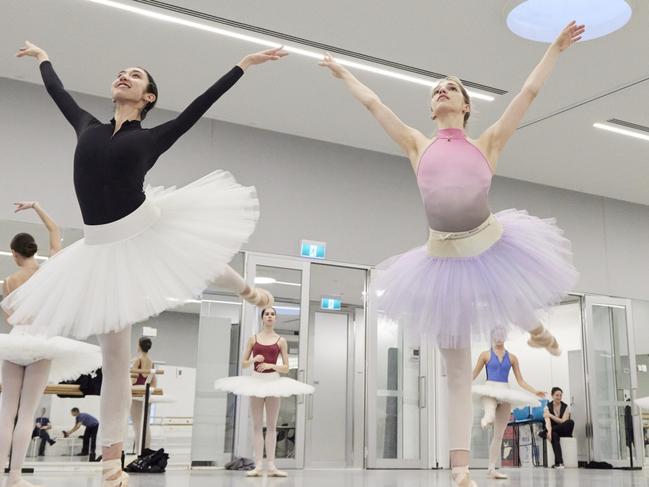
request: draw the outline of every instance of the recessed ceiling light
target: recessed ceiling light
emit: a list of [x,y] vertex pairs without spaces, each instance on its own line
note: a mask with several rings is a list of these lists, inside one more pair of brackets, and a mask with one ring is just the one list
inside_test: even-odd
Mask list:
[[[263,38],[240,33],[235,31],[208,25],[182,18],[122,3],[112,0],[86,0],[94,3],[140,15],[162,21],[184,26],[259,45],[267,48],[271,48],[283,46],[287,52],[319,60],[323,59],[323,53],[296,47]],[[344,59],[335,58],[336,62],[346,66],[391,78],[431,87],[436,86],[440,80],[420,77]],[[471,97],[485,101],[494,101],[494,96],[471,90],[467,90]]]
[[630,129],[619,127],[611,124],[601,123],[594,123],[593,127],[604,130],[609,131],[614,133],[631,137],[647,141],[649,141],[649,134],[637,131]]
[[586,26],[586,30],[582,37],[583,41],[599,38],[622,28],[631,19],[632,9],[625,0],[525,0],[507,15],[507,27],[517,35],[530,40],[542,42],[553,42],[564,27],[570,22],[574,20]]

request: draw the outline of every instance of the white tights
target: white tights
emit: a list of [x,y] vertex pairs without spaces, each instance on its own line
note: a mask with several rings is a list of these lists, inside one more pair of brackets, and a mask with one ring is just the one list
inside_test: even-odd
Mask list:
[[42,360],[26,366],[18,365],[8,361],[3,361],[1,370],[2,390],[0,397],[0,468],[3,468],[11,450],[11,460],[8,487],[19,484],[21,480],[21,471],[31,438],[34,422],[35,413],[47,383],[51,364],[51,360]]
[[[131,326],[118,332],[97,336],[102,350],[102,368],[103,378],[100,402],[100,424],[102,447],[106,448],[123,443],[126,431],[127,419],[131,403],[130,355],[131,339]],[[121,448],[117,448],[120,455]]]
[[242,276],[237,273],[230,265],[226,265],[224,271],[214,282],[221,287],[222,287],[237,293],[238,294],[242,293],[246,289],[246,284]]
[[448,397],[448,433],[451,467],[468,467],[470,458],[471,433],[473,418],[473,408],[471,387],[472,379],[471,347],[460,349],[440,349],[441,353],[445,360],[447,373]]
[[278,397],[269,397],[265,398],[251,397],[251,412],[253,423],[253,437],[255,461],[255,468],[260,470],[263,462],[264,443],[263,430],[263,418],[264,406],[266,410],[266,433],[265,442],[266,456],[269,470],[275,469],[275,455],[277,435],[276,427],[279,413],[281,399]]
[[484,410],[484,416],[483,420],[488,424],[493,423],[493,435],[489,451],[489,470],[494,470],[498,465],[501,454],[501,449],[502,439],[511,415],[512,405],[506,402],[500,403],[494,398],[488,397],[483,397],[482,402]]
[[[102,351],[103,364],[102,368],[103,376],[102,390],[100,402],[100,423],[103,452],[105,459],[118,458],[126,433],[127,420],[131,403],[130,355],[131,345],[131,326],[116,333],[99,335],[98,338]],[[239,293],[245,289],[246,285],[242,277],[226,264],[224,272],[215,282],[221,286]],[[108,456],[106,449],[112,447]]]

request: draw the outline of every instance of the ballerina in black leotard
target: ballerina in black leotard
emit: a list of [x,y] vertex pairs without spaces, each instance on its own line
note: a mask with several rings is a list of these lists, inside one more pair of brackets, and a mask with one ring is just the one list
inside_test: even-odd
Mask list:
[[251,303],[265,306],[272,303],[272,296],[266,291],[249,287],[227,264],[251,234],[258,218],[258,202],[254,188],[239,186],[229,174],[221,171],[214,172],[180,189],[143,188],[145,175],[159,157],[203,115],[251,66],[284,57],[286,53],[279,48],[248,55],[172,120],[150,129],[142,128],[140,122],[156,103],[158,92],[155,82],[145,69],[134,67],[120,71],[112,84],[112,97],[115,104],[115,116],[109,123],[103,123],[80,107],[65,90],[44,50],[28,42],[16,55],[37,58],[46,89],[77,134],[77,145],[74,157],[74,185],[84,221],[84,238],[63,250],[27,283],[4,299],[2,306],[10,315],[11,324],[30,323],[34,331],[82,338],[98,334],[104,358],[101,410],[105,486],[126,486],[129,478],[119,470],[119,459],[131,396],[129,377],[130,326],[199,294],[211,280],[240,294]]

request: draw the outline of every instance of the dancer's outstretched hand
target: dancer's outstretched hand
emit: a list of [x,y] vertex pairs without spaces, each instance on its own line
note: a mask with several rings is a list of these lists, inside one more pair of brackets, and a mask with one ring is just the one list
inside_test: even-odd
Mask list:
[[560,52],[562,52],[581,39],[583,34],[586,30],[585,25],[577,25],[576,21],[572,21],[564,28],[554,42],[554,44],[558,47]]
[[13,204],[17,207],[15,209],[15,213],[26,210],[35,208],[35,206],[39,203],[36,201],[23,201],[21,202],[17,202]]
[[540,391],[536,391],[534,395],[542,399],[546,397],[546,392]]
[[16,57],[25,57],[27,56],[36,58],[40,62],[50,59],[47,54],[43,49],[28,41],[25,41],[25,46],[19,49],[17,53],[16,52]]
[[251,66],[254,65],[262,64],[269,61],[274,61],[279,60],[287,56],[289,53],[283,50],[283,46],[274,48],[259,52],[247,55],[241,61],[238,65],[245,71]]
[[328,68],[331,72],[334,77],[338,78],[342,78],[348,71],[345,67],[337,63],[332,56],[328,53],[326,53],[323,58],[323,61],[319,62],[319,66]]

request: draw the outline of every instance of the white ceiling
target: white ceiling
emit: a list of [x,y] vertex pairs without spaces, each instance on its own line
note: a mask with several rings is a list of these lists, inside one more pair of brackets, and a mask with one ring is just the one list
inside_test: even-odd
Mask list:
[[[371,0],[308,2],[285,0],[281,2],[226,0],[168,0],[177,5],[436,72],[456,74],[462,78],[509,91],[492,103],[476,102],[470,133],[475,136],[496,119],[542,54],[546,46],[517,38],[505,28],[506,13],[521,0],[498,2],[467,0],[461,2],[410,0],[395,2]],[[247,52],[258,50],[254,45],[118,11],[83,0],[3,0],[0,15],[4,22],[0,34],[0,76],[40,83],[34,61],[13,59],[13,54],[26,38],[46,48],[68,89],[106,97],[114,72],[127,65],[144,65],[155,75],[161,90],[159,106],[178,111]],[[649,205],[649,143],[606,133],[592,128],[593,122],[616,118],[649,126],[649,81],[634,86],[520,129],[501,160],[498,175]],[[211,118],[398,155],[398,148],[386,137],[364,110],[351,100],[342,85],[317,66],[313,60],[293,55],[278,64],[253,68],[237,86],[207,114]],[[537,120],[649,76],[646,47],[649,24],[649,6],[646,1],[630,1],[635,13],[627,26],[612,35],[575,46],[562,57],[556,71],[528,115],[526,122]],[[428,117],[428,88],[360,72],[360,78],[372,87],[408,123],[430,133],[434,128]],[[120,0],[125,4],[143,6],[131,0]]]

